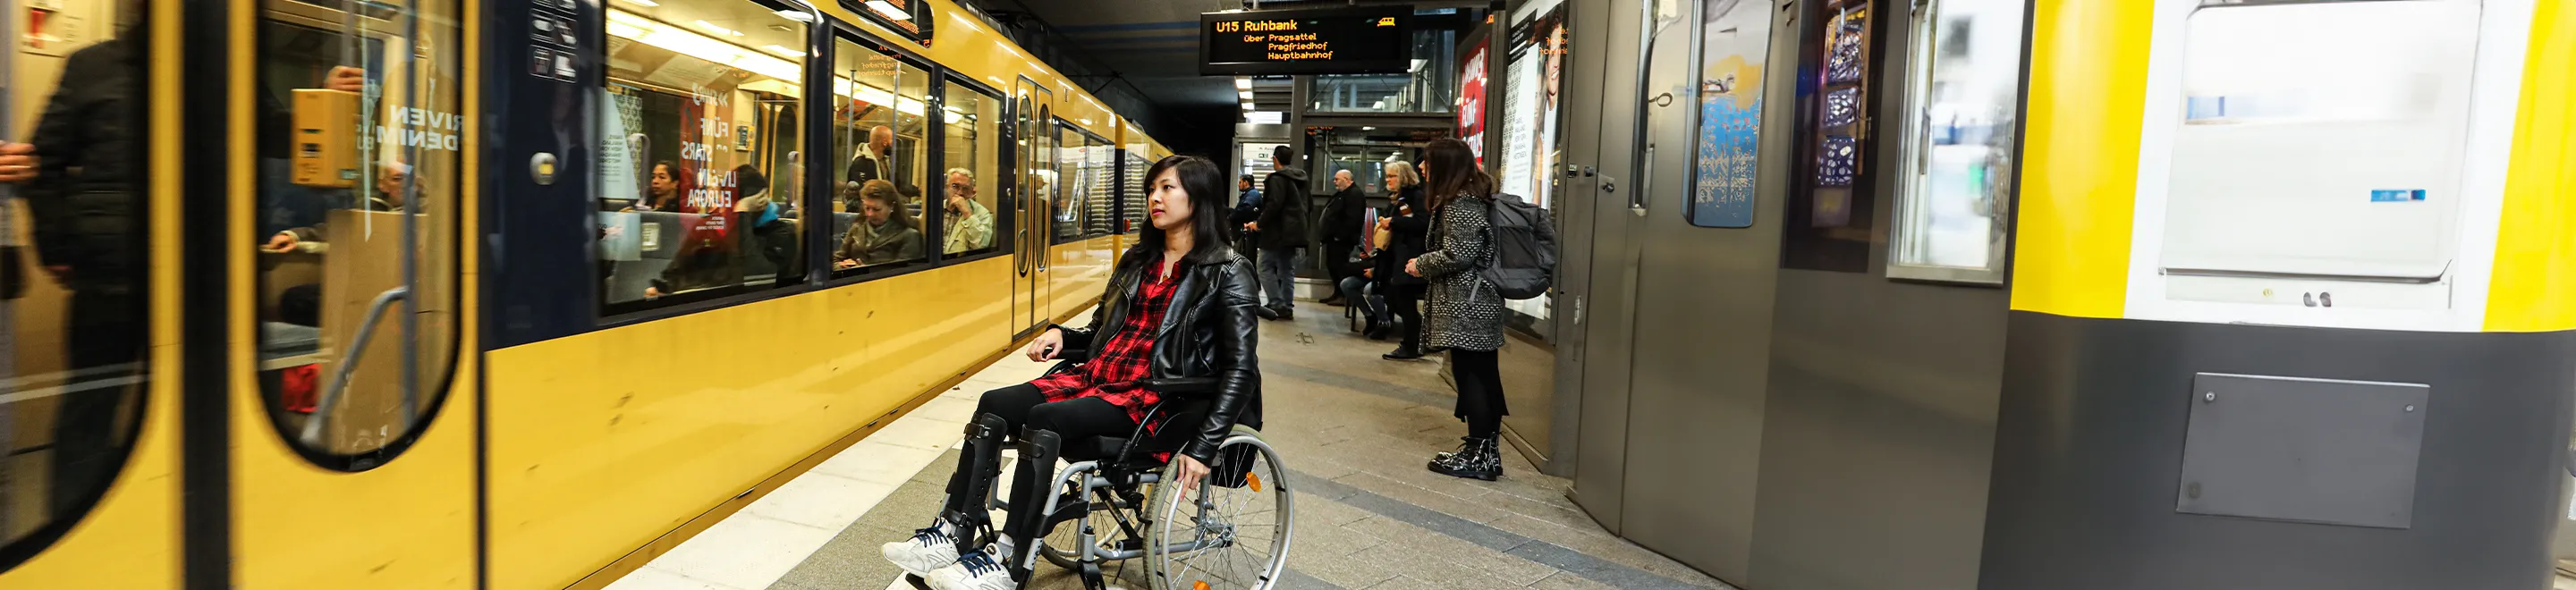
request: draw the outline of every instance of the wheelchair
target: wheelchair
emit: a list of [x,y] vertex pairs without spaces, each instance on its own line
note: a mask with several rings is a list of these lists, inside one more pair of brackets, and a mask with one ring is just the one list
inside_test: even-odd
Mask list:
[[[1156,455],[1176,451],[1193,438],[1218,381],[1203,379],[1149,379],[1132,386],[1155,390],[1164,397],[1129,436],[1065,440],[1052,431],[1026,430],[1014,436],[1019,460],[1053,467],[1060,457],[1067,464],[1053,472],[1035,542],[1020,542],[1006,563],[1021,588],[1029,587],[1038,557],[1076,574],[1086,590],[1105,590],[1111,578],[1143,583],[1151,590],[1271,589],[1283,574],[1293,531],[1293,496],[1277,452],[1253,429],[1238,424],[1219,446],[1204,482],[1196,491],[1161,485],[1173,467]],[[999,448],[979,448],[999,444],[1003,420],[986,414],[968,426],[967,460],[976,462],[976,473],[998,473]],[[966,492],[994,510],[1008,510],[1009,504],[996,497],[999,477],[978,477]],[[980,547],[991,531],[971,531],[960,540]],[[1048,371],[1050,375],[1081,366],[1068,359]],[[914,587],[928,588],[921,579],[908,578]]]

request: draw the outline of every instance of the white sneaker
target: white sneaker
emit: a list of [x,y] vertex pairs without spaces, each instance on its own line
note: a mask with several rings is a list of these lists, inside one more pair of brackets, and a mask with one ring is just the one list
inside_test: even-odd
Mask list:
[[1015,590],[1018,586],[1005,568],[985,551],[976,551],[964,555],[953,564],[934,571],[925,577],[929,586],[935,590]]
[[912,537],[907,540],[883,544],[881,550],[883,557],[912,575],[927,577],[930,572],[955,563],[959,560],[956,539],[940,524],[916,530]]

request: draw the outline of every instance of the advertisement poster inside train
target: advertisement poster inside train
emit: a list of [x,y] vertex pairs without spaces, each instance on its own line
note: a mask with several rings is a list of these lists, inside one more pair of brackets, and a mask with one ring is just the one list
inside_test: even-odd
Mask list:
[[1764,65],[1768,54],[1772,21],[1768,3],[1739,0],[1705,0],[1701,33],[1703,37],[1698,95],[1699,107],[1692,192],[1684,216],[1699,227],[1743,228],[1752,226],[1762,118]]

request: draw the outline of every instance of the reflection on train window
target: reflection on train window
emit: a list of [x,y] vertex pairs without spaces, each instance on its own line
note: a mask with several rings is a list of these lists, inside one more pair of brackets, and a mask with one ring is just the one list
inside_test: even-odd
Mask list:
[[351,16],[327,9],[291,3],[267,14],[259,30],[259,109],[259,225],[240,247],[255,249],[259,283],[257,310],[261,339],[258,372],[272,422],[299,452],[328,468],[366,469],[393,457],[429,419],[445,389],[456,343],[459,216],[457,210],[466,115],[461,110],[464,61],[457,0],[439,0]]
[[951,258],[993,251],[996,247],[996,229],[1004,226],[998,222],[997,213],[1004,210],[997,200],[1002,191],[1000,175],[1004,173],[999,145],[1003,103],[1000,98],[952,81],[944,89],[943,126],[945,130],[943,162],[947,169],[938,188],[943,194],[941,230],[944,254]]
[[1050,219],[1057,243],[1082,240],[1082,220],[1090,216],[1090,172],[1082,163],[1083,144],[1091,137],[1082,137],[1082,132],[1064,124],[1056,124],[1056,147],[1048,164],[1056,170],[1054,185],[1054,199],[1048,206],[1046,219]]
[[1119,187],[1122,223],[1119,234],[1134,234],[1146,226],[1146,206],[1147,192],[1143,187],[1147,181],[1143,177],[1149,166],[1142,154],[1142,146],[1131,145],[1129,150],[1123,152],[1125,182]]
[[150,90],[141,55],[150,51],[144,35],[127,33],[141,15],[120,10],[122,3],[84,2],[63,7],[97,28],[44,31],[54,35],[42,44],[22,44],[23,29],[8,36],[16,70],[12,85],[0,166],[0,213],[0,259],[12,272],[0,273],[0,378],[0,555],[30,555],[71,528],[103,495],[125,463],[142,423],[146,388],[149,284],[146,273],[150,236],[144,138],[152,136],[144,110]]
[[1086,137],[1080,163],[1087,175],[1084,233],[1085,237],[1100,237],[1113,234],[1119,218],[1114,208],[1116,204],[1115,146],[1097,137]]
[[1885,28],[1878,0],[1828,0],[1800,4],[1806,12],[1798,20],[1801,45],[1799,66],[1815,73],[1813,89],[1802,89],[1798,135],[1801,153],[1786,207],[1781,262],[1783,268],[1845,272],[1867,272],[1878,237],[1874,228],[1879,193],[1869,186],[1874,180],[1871,152],[1877,141],[1870,135],[1873,82],[1879,77],[1874,58],[1876,32]]
[[769,286],[796,284],[803,274],[798,203],[801,77],[806,26],[784,7],[742,0],[665,0],[653,4],[619,3],[606,13],[608,77],[603,91],[602,134],[599,229],[604,311],[613,315],[660,305],[702,300]]
[[2022,53],[2023,3],[2018,0],[1938,0],[1915,14],[1907,103],[1909,109],[1903,173],[1888,269],[1890,277],[1989,283],[2001,283],[2007,230],[2002,220],[2009,219],[2016,135],[2015,113]]
[[[836,270],[849,272],[900,267],[928,260],[922,180],[926,176],[927,134],[926,100],[930,79],[922,68],[842,37],[836,43],[832,85],[834,162],[845,162],[836,200],[833,265]],[[883,189],[869,187],[882,181]]]

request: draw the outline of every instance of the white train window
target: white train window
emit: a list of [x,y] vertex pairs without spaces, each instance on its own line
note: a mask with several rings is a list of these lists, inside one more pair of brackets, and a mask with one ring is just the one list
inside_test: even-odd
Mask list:
[[1904,158],[1899,164],[1901,183],[1887,272],[1890,277],[1977,283],[2002,283],[2019,131],[2016,110],[2022,80],[2024,8],[2019,0],[1939,0],[1919,6],[1914,16],[1909,63]]
[[2130,299],[2131,315],[2166,319],[2422,329],[2476,329],[2483,303],[2501,187],[2502,141],[2508,137],[2527,20],[2504,25],[2512,0],[2395,0],[2260,3],[2177,2],[2160,9],[2142,149]]

